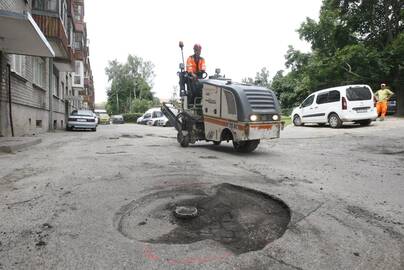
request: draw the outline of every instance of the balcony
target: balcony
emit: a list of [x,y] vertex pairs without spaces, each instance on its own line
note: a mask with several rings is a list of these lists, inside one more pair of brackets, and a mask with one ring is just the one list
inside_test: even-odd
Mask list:
[[88,78],[84,78],[84,86],[88,88],[92,88],[93,87],[93,83],[92,79]]
[[78,50],[77,49],[74,51],[73,58],[74,56],[74,60],[83,61],[85,60],[85,56],[83,52],[84,51]]
[[55,53],[54,61],[60,71],[74,71],[73,60],[73,53],[69,45],[68,38],[64,27],[62,22],[60,18],[58,17],[36,14],[34,14],[33,17],[39,27],[48,40],[53,49]]

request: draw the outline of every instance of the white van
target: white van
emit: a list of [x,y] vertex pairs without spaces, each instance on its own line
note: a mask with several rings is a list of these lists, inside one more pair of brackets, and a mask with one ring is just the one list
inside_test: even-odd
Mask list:
[[[157,107],[159,108],[152,108],[146,111],[142,116],[137,119],[137,123],[140,124],[150,125],[155,126],[170,126],[171,124],[166,116],[162,113],[161,108]],[[178,114],[178,110],[171,105],[169,103],[170,110],[176,115]]]
[[375,107],[374,96],[371,88],[367,85],[348,85],[344,86],[334,87],[315,92],[310,95],[304,100],[300,106],[294,109],[291,115],[294,126],[300,126],[306,123],[317,123],[324,126],[327,122],[333,128],[338,128],[342,126],[343,122],[354,122],[364,126],[368,125],[377,118],[377,111]]

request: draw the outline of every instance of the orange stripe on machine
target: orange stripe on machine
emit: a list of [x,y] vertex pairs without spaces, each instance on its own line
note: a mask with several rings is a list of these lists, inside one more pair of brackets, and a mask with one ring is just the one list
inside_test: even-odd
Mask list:
[[245,130],[246,126],[245,124],[240,124],[236,122],[225,120],[216,118],[206,117],[205,115],[204,120],[204,122],[208,122],[207,123],[219,125],[224,127],[228,127],[234,129]]

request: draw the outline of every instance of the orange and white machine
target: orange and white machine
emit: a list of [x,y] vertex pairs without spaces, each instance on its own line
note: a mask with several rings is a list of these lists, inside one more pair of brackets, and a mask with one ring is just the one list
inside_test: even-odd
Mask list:
[[201,140],[210,141],[217,145],[224,141],[232,141],[235,150],[239,152],[250,152],[254,151],[262,139],[274,139],[280,137],[280,132],[283,128],[280,105],[274,92],[264,87],[254,85],[235,83],[228,79],[221,77],[219,73],[206,79],[195,79],[190,77],[184,69],[184,64],[180,65],[181,70],[178,74],[180,78],[180,95],[182,99],[182,108],[177,116],[164,103],[161,110],[171,122],[178,132],[177,137],[177,141],[184,147]]

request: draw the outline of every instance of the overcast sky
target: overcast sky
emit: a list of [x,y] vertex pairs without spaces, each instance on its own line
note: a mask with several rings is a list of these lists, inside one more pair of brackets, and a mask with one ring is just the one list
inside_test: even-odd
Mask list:
[[221,68],[223,74],[235,81],[240,81],[245,77],[254,77],[256,72],[265,67],[269,69],[271,78],[277,70],[284,69],[284,57],[289,45],[304,51],[310,50],[308,43],[300,41],[296,30],[307,16],[317,20],[322,0],[303,1],[299,0],[250,0],[246,1],[222,0],[187,1],[183,0],[85,0],[85,17],[88,27],[88,37],[90,41],[90,56],[95,84],[96,103],[107,99],[106,90],[109,84],[104,70],[110,60],[117,59],[123,63],[130,53],[152,62],[155,66],[155,74],[153,90],[158,98],[167,99],[172,95],[174,85],[178,84],[176,73],[182,57],[177,43],[182,40],[185,44],[184,53],[185,58],[193,53],[193,44],[198,43],[202,45],[202,55],[206,61],[208,74],[213,74],[216,68]]

